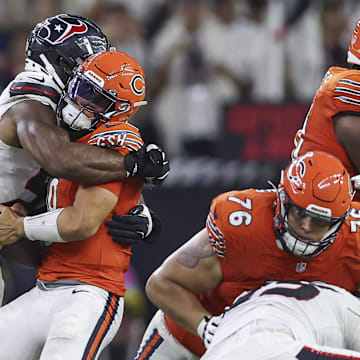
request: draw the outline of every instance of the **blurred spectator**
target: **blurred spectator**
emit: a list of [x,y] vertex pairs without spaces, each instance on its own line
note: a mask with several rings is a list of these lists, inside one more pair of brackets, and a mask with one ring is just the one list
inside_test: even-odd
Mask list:
[[232,0],[215,1],[212,14],[205,1],[197,0],[181,0],[175,13],[161,30],[154,38],[150,60],[152,65],[151,70],[151,94],[156,98],[155,119],[162,134],[165,147],[170,154],[174,156],[184,153],[191,156],[202,155],[215,155],[220,120],[223,115],[223,107],[226,103],[238,101],[249,88],[249,84],[247,64],[249,59],[247,49],[255,32],[255,28],[239,23]]
[[224,104],[238,101],[248,97],[249,89],[251,85],[251,74],[249,74],[249,65],[252,60],[249,55],[254,44],[254,40],[256,35],[256,29],[251,22],[244,18],[240,19],[236,11],[234,0],[214,0],[212,8],[213,17],[207,22],[206,33],[204,48],[210,63],[213,69],[211,81],[215,91],[214,94],[220,102]]
[[153,39],[152,50],[150,57],[151,64],[150,93],[153,97],[156,96],[155,119],[166,149],[169,155],[178,155],[182,150],[182,143],[186,135],[190,134],[191,140],[195,139],[206,142],[212,142],[217,130],[214,109],[214,104],[208,84],[209,64],[203,50],[204,39],[206,30],[205,24],[209,15],[204,0],[179,0],[177,9],[175,13]]
[[42,0],[30,0],[31,4],[32,16],[32,20],[35,24],[43,20],[44,19],[51,17],[59,13],[60,13],[64,12],[63,1],[61,0],[54,1]]
[[[336,65],[339,66],[347,66],[346,61],[346,50],[348,46],[350,35],[346,33],[346,42],[343,44],[342,38],[348,26],[348,21],[344,11],[344,1],[340,0],[325,0],[324,2],[322,14],[321,18],[322,22],[325,63],[325,68]],[[355,20],[352,24],[352,28],[354,26]],[[360,13],[357,13],[359,17]]]
[[0,33],[0,91],[1,91],[6,87],[10,80],[12,80],[11,66],[9,61],[10,45],[9,38],[9,34],[5,32],[1,32],[3,33]]
[[17,29],[12,31],[10,38],[9,66],[11,74],[12,79],[15,75],[24,70],[25,56],[25,49],[27,37],[31,30],[32,30],[32,26],[27,26],[23,25],[18,27]]
[[101,12],[96,17],[96,22],[108,37],[111,44],[121,51],[123,51],[133,57],[146,69],[145,48],[145,43],[142,25],[140,22],[133,17],[126,6],[122,4],[105,4],[100,8]]
[[287,32],[285,39],[285,54],[288,67],[288,72],[289,88],[295,99],[300,102],[308,102],[312,99],[315,92],[324,75],[325,65],[324,53],[323,36],[320,17],[322,8],[318,0],[284,0],[285,10],[285,18],[283,27]]
[[[324,53],[323,38],[320,18],[321,10],[321,2],[308,0],[281,0],[255,1],[249,0],[248,3],[254,19],[258,20],[258,41],[256,45],[255,61],[251,64],[256,67],[254,89],[253,96],[257,101],[278,103],[287,100],[295,100],[299,102],[307,102],[311,100],[323,75],[324,69]],[[261,63],[258,62],[261,57]]]

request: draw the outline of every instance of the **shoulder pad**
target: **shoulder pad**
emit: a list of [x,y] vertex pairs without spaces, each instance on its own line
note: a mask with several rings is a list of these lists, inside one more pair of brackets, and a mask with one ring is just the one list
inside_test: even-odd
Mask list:
[[45,74],[40,74],[36,72],[23,72],[18,74],[15,79],[11,83],[9,89],[9,94],[10,98],[14,98],[19,96],[40,101],[52,106],[54,109],[59,101],[61,95],[61,91],[49,76]]

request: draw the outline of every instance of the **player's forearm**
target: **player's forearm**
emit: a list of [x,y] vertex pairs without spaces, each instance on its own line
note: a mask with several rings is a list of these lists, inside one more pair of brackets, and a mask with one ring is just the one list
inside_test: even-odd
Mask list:
[[191,292],[177,284],[165,278],[156,275],[156,271],[149,279],[146,286],[146,294],[151,301],[174,321],[179,325],[196,335],[197,335],[197,327],[205,315],[211,315],[201,304],[196,296]]
[[123,156],[117,152],[85,144],[70,142],[68,135],[64,130],[44,121],[36,121],[32,119],[26,119],[17,121],[17,131],[20,142],[23,148],[37,161],[39,165],[51,175],[55,177],[63,178],[75,182],[90,185],[119,181],[123,181],[126,177],[126,173]]
[[57,225],[58,231],[61,237],[65,242],[82,240],[90,237],[94,235],[97,231],[101,223],[97,222],[90,215],[88,218],[84,219],[74,207],[70,206],[65,208],[60,214],[57,220]]
[[124,157],[118,152],[91,146],[85,144],[73,143],[69,141],[59,141],[58,139],[51,141],[50,139],[45,143],[39,144],[32,142],[32,150],[34,157],[43,169],[55,177],[66,179],[70,181],[87,185],[92,185],[126,180],[126,172],[124,164]]
[[80,219],[78,214],[72,206],[67,207],[34,216],[21,218],[17,226],[17,233],[20,238],[24,237],[34,241],[36,240],[48,242],[58,242],[62,243],[82,240],[93,236],[97,231],[100,225],[100,223],[93,222],[91,218],[87,219]]
[[119,153],[114,151],[77,143],[70,143],[64,147],[64,152],[60,156],[56,158],[50,169],[52,176],[55,171],[55,176],[86,185],[91,185],[100,184],[118,181],[122,181],[126,179],[126,172],[124,162],[124,157]]

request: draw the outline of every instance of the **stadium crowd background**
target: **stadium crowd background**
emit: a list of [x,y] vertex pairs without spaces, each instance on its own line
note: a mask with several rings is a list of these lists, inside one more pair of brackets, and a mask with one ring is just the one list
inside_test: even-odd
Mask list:
[[[147,106],[137,113],[136,122],[142,123],[144,140],[161,143],[171,158],[171,174],[162,189],[145,189],[145,200],[162,217],[163,231],[161,240],[156,245],[134,247],[133,267],[128,277],[128,316],[110,350],[102,359],[131,359],[140,339],[145,324],[155,309],[146,301],[142,290],[147,277],[161,262],[164,257],[202,226],[198,219],[205,219],[211,198],[219,193],[230,189],[254,186],[266,186],[267,180],[277,181],[280,169],[289,159],[293,136],[300,126],[313,97],[327,68],[333,65],[346,66],[346,50],[356,21],[360,16],[360,1],[354,0],[69,0],[0,0],[0,90],[4,89],[9,81],[23,69],[26,37],[35,24],[41,20],[59,13],[76,13],[90,18],[100,26],[117,49],[126,52],[138,60],[145,70],[147,78]],[[34,270],[7,264],[5,278],[7,283],[6,300],[11,299],[32,285]]]

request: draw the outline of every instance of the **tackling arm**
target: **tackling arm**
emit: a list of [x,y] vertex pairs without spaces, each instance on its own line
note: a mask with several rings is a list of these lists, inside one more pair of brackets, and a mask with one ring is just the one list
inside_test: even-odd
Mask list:
[[22,147],[27,150],[43,169],[53,176],[65,179],[86,185],[93,185],[119,181],[123,181],[128,176],[143,176],[155,185],[160,185],[169,173],[169,163],[164,152],[156,144],[151,144],[137,151],[133,151],[124,157],[120,153],[85,144],[76,143],[70,141],[67,133],[62,129],[56,126],[56,120],[52,111],[47,107],[36,101],[24,101],[13,106],[2,118],[2,127],[12,129],[16,126],[15,134],[8,144],[14,146]]
[[206,229],[203,229],[192,237],[190,240],[168,257],[165,261],[150,277],[146,286],[146,292],[150,300],[178,324],[188,330],[197,335],[197,329],[204,316],[209,316],[211,315],[201,304],[195,294],[210,290],[216,287],[222,280],[222,275],[219,262],[210,245]]
[[24,101],[13,106],[6,115],[6,117],[11,117],[17,126],[17,134],[22,147],[27,150],[40,165],[45,170],[53,176],[67,179],[71,181],[89,185],[124,180],[126,177],[126,172],[124,164],[124,157],[117,152],[107,150],[73,142],[70,142],[69,138],[64,130],[56,126],[56,120],[51,109],[36,101]]

